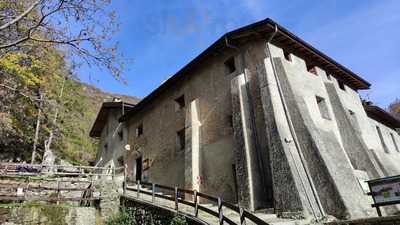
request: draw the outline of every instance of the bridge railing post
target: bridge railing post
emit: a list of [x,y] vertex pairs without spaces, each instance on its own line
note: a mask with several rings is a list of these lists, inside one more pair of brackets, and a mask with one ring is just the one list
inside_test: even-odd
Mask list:
[[224,221],[224,218],[222,206],[222,201],[220,197],[218,197],[218,208],[219,220],[219,224],[222,225],[223,225]]
[[141,187],[140,180],[138,180],[137,183],[137,197],[139,200],[140,196],[140,191]]
[[244,209],[241,207],[239,207],[239,211],[240,221],[240,225],[245,225],[246,223],[244,213]]
[[125,164],[124,167],[124,172],[123,187],[123,192],[124,196],[126,194],[127,182],[127,164]]
[[174,196],[175,202],[175,208],[177,212],[178,210],[178,188],[179,187],[175,186]]
[[155,203],[155,185],[156,184],[152,183],[152,202]]
[[195,206],[194,211],[194,216],[197,217],[198,215],[198,195],[196,190],[194,190],[194,202]]

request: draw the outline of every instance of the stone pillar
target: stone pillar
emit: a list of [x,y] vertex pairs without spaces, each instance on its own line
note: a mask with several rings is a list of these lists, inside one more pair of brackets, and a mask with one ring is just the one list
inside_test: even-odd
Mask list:
[[200,181],[202,180],[201,175],[201,166],[200,143],[200,129],[201,127],[199,111],[199,100],[195,98],[189,105],[186,113],[185,130],[185,134],[186,138],[185,145],[186,146],[185,151],[185,188],[191,190],[201,191],[201,185]]
[[257,158],[256,147],[254,133],[255,131],[251,123],[252,112],[251,109],[251,104],[249,99],[248,82],[245,78],[245,74],[241,74],[232,79],[231,85],[233,120],[235,147],[236,172],[238,187],[238,200],[241,206],[243,206],[253,211],[263,206],[263,200],[265,196],[263,192],[262,181],[260,174],[260,170]]
[[315,217],[322,217],[323,211],[319,206],[318,197],[313,191],[313,183],[307,175],[307,167],[302,159],[301,151],[295,143],[295,138],[292,134],[289,122],[286,116],[287,112],[283,103],[284,101],[279,91],[279,87],[276,79],[270,59],[266,58],[263,64],[257,72],[259,80],[260,89],[262,104],[266,126],[266,130],[271,162],[272,177],[273,183],[274,202],[275,202],[274,208],[277,213],[292,216],[299,215],[297,216],[308,217],[312,215]]
[[99,192],[100,192],[101,201],[100,202],[100,208],[102,219],[105,220],[110,217],[117,213],[119,211],[120,203],[120,193],[117,191],[121,188],[120,184],[115,184],[117,183],[112,180],[105,180],[101,179],[94,182],[95,189]]

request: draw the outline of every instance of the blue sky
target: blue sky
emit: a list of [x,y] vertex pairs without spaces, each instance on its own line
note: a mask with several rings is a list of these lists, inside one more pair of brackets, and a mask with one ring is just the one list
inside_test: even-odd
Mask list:
[[371,100],[380,106],[385,107],[396,98],[400,98],[400,1],[396,0],[348,0],[336,1],[321,0],[317,1],[293,0],[200,0],[196,1],[188,0],[155,0],[149,1],[127,0],[115,0],[112,4],[118,15],[121,23],[120,32],[115,36],[115,40],[119,42],[123,54],[134,61],[127,66],[123,76],[127,81],[127,85],[117,81],[106,72],[92,68],[82,68],[79,72],[79,76],[82,81],[92,84],[106,91],[140,97],[144,97],[225,33],[236,28],[270,17],[283,26],[312,45],[361,76],[372,84],[371,90],[361,92],[362,96]]

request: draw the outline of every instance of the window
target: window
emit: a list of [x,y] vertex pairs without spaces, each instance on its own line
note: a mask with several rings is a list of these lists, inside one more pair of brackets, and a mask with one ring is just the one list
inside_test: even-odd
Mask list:
[[393,143],[397,152],[400,152],[400,150],[398,146],[394,136],[393,133],[390,133]]
[[311,64],[306,63],[306,65],[307,71],[313,74],[317,75],[317,72],[315,66]]
[[119,140],[122,141],[123,139],[123,129],[119,130],[121,131],[118,131]]
[[184,150],[185,148],[185,144],[186,140],[185,139],[185,129],[181,129],[183,130],[179,130],[177,133],[177,141],[178,149],[180,150]]
[[236,68],[235,61],[234,57],[231,57],[229,58],[224,62],[226,74],[230,74],[236,71]]
[[328,107],[326,102],[324,98],[317,96],[316,98],[317,104],[319,108],[320,112],[322,118],[329,120],[331,119],[330,116]]
[[142,135],[143,135],[143,124],[140,124],[136,129],[136,136],[138,137]]
[[181,95],[181,96],[175,99],[176,106],[176,110],[180,110],[184,108],[185,106],[185,99],[184,95]]
[[287,61],[292,62],[292,58],[290,53],[284,50],[283,53],[284,53],[284,57]]
[[108,150],[108,144],[106,144],[108,143],[104,144],[104,152],[107,152]]
[[349,109],[348,111],[350,115],[350,121],[352,125],[353,125],[356,130],[360,131],[360,127],[358,122],[357,117],[355,112]]
[[383,137],[382,132],[380,128],[381,127],[376,126],[376,128],[378,135],[380,139],[380,141],[384,151],[387,153],[389,153],[389,151]]
[[124,158],[125,157],[121,156],[117,159],[117,161],[119,165],[120,166],[124,166]]
[[227,120],[229,126],[232,127],[233,127],[233,115],[229,115],[227,118],[228,122]]
[[341,81],[338,80],[338,84],[340,88],[341,89],[345,91],[346,91],[346,89],[345,84]]

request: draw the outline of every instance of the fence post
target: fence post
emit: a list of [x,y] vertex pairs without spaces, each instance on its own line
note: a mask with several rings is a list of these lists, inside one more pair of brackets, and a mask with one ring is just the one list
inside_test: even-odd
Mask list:
[[223,225],[224,219],[223,211],[222,206],[222,201],[220,197],[218,197],[218,208],[219,220],[219,224],[222,225]]
[[112,172],[112,180],[116,179],[115,178],[115,174],[116,174],[115,170],[116,170],[114,165]]
[[240,225],[245,225],[246,223],[244,215],[244,211],[242,207],[239,207],[240,222]]
[[155,185],[156,184],[152,183],[152,202],[155,203]]
[[58,179],[57,181],[57,205],[59,205],[60,193],[60,183]]
[[195,206],[194,211],[194,216],[197,217],[198,215],[198,195],[196,190],[194,190],[194,202]]
[[138,180],[137,183],[137,197],[139,200],[140,196],[140,190],[141,186],[140,188],[141,184],[140,186],[140,180]]
[[123,192],[124,196],[126,194],[127,182],[127,164],[125,164],[124,167],[124,173],[123,188]]
[[177,212],[178,210],[178,187],[175,186],[175,191],[174,195],[175,201],[175,208]]

